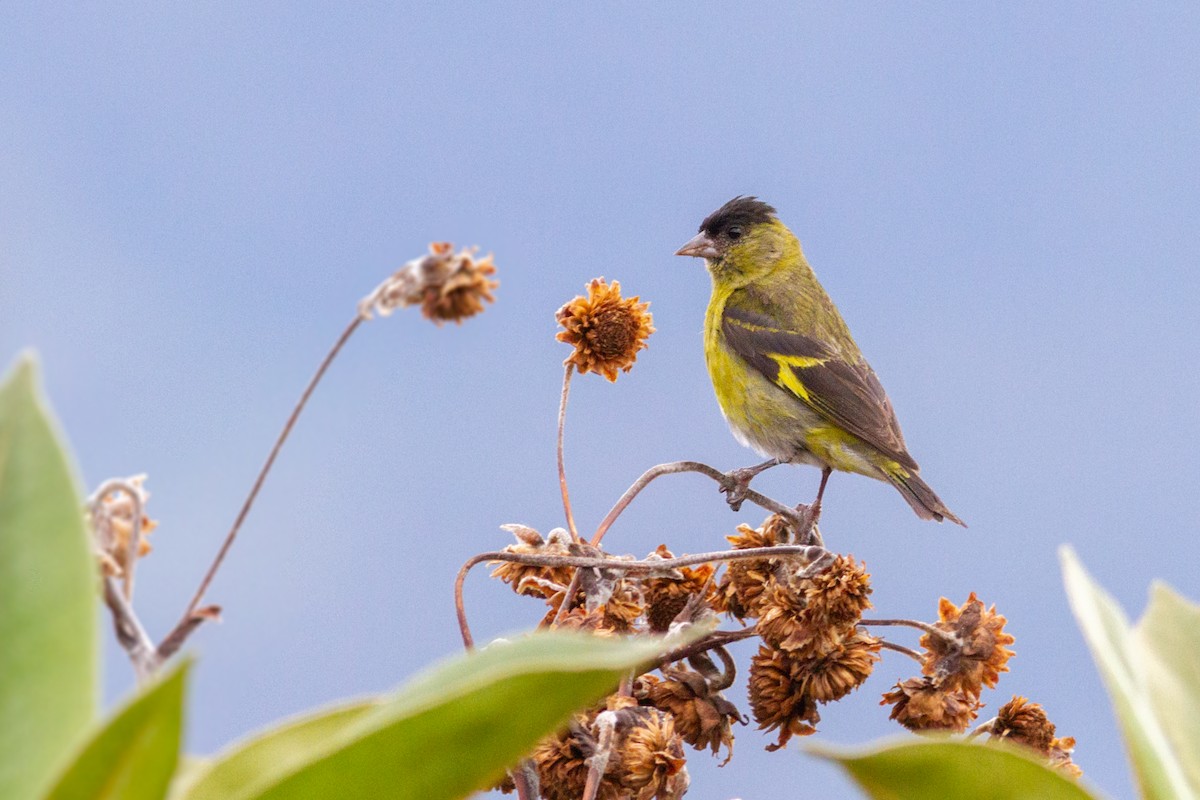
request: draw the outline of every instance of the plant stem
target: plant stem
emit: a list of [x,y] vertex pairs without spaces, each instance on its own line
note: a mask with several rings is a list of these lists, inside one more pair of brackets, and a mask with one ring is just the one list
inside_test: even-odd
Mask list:
[[234,541],[279,453],[311,396],[327,370],[348,340],[364,320],[363,316],[356,316],[347,326],[322,361],[294,407],[269,454],[224,541],[188,606],[184,618],[190,617],[203,600],[204,596]]
[[565,367],[558,417],[557,434],[557,464],[560,487],[566,520],[569,532],[573,541],[577,542],[581,541],[573,516],[565,471],[564,448],[564,439],[565,419],[571,379],[574,372],[574,365],[568,362]]
[[905,654],[917,661],[923,664],[924,660],[920,653],[914,650],[904,646],[896,644],[880,638],[879,641],[882,648]]
[[[655,466],[643,473],[627,490],[608,513],[591,539],[591,545],[598,546],[610,527],[636,497],[654,480],[665,475],[692,472],[703,474],[723,486],[728,484],[729,480],[725,474],[715,468],[701,462],[689,461],[678,461]],[[812,530],[805,532],[806,527],[811,528],[811,520],[804,513],[747,488],[745,492],[745,499],[769,511],[782,515],[798,526],[803,534],[802,539],[815,543],[811,538]]]
[[905,626],[919,629],[936,636],[951,640],[956,639],[953,635],[941,630],[930,624],[916,620],[900,619],[861,619],[858,624],[866,627],[879,626]]

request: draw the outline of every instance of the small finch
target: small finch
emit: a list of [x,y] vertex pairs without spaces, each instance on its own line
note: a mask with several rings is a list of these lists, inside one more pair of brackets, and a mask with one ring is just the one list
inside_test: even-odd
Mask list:
[[[919,474],[918,464],[908,452],[891,403],[877,377],[855,343],[844,320],[808,265],[796,236],[776,217],[775,208],[752,197],[737,197],[704,219],[698,234],[675,254],[704,258],[714,286],[706,316],[704,334],[706,360],[720,406],[737,440],[771,459],[767,463],[735,472],[742,493],[754,474],[781,463],[808,463],[822,468],[822,479],[812,511],[816,517],[827,480],[833,470],[856,473],[892,483],[921,519],[948,520],[963,525]],[[736,486],[729,491],[732,504],[738,493]]]

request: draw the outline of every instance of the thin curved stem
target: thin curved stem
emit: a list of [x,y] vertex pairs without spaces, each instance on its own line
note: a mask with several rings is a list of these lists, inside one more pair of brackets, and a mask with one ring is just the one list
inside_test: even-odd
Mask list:
[[557,465],[560,488],[568,530],[573,540],[577,542],[581,541],[573,516],[565,471],[564,442],[565,418],[571,379],[574,372],[574,367],[573,363],[567,363],[565,367],[558,417],[557,434]]
[[919,652],[907,647],[893,643],[883,639],[879,639],[880,647],[907,655],[920,663],[924,664],[924,659]]
[[858,624],[866,627],[879,626],[904,626],[919,629],[936,636],[946,639],[953,640],[957,637],[932,625],[918,620],[898,619],[861,619]]
[[344,330],[324,358],[293,409],[269,454],[222,545],[190,602],[184,615],[185,620],[189,619],[200,605],[206,592],[220,567],[258,495],[261,488],[277,457],[309,399],[329,367],[351,336],[363,321],[364,317],[360,315],[355,317]]
[[716,648],[722,648],[729,644],[758,635],[755,626],[736,631],[717,631],[702,639],[664,654],[658,658],[658,663],[661,667]]
[[[591,540],[591,545],[598,546],[610,527],[631,503],[651,482],[665,475],[687,472],[695,472],[706,476],[723,486],[729,484],[729,478],[724,473],[709,465],[693,461],[679,461],[657,465],[647,470],[631,485],[603,519]],[[811,522],[804,513],[750,489],[745,490],[745,499],[771,512],[780,514],[799,526],[803,530]]]

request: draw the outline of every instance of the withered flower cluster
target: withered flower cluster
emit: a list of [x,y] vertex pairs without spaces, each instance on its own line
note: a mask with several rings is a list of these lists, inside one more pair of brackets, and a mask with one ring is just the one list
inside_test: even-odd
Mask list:
[[453,245],[447,242],[434,242],[429,245],[430,254],[410,260],[359,303],[359,315],[368,320],[374,312],[387,317],[396,309],[419,304],[423,315],[437,324],[448,321],[458,323],[483,311],[486,303],[494,302],[493,292],[500,285],[491,277],[496,271],[490,254],[482,258],[476,257],[474,248],[466,248],[454,253]]
[[963,732],[978,715],[982,687],[995,687],[1001,672],[1008,672],[1007,661],[1015,654],[1005,646],[1014,643],[1014,637],[1002,631],[1007,619],[995,612],[995,607],[988,608],[972,593],[960,608],[944,597],[939,602],[939,621],[930,626],[919,641],[924,651],[922,662],[923,676],[897,683],[883,698],[881,704],[893,706],[890,717],[909,729],[917,732],[935,730]]
[[[730,561],[712,596],[715,607],[741,620],[757,619],[756,631],[763,641],[751,663],[749,688],[752,711],[761,729],[779,730],[778,741],[767,749],[782,748],[792,736],[813,734],[820,719],[818,705],[842,699],[866,680],[879,658],[880,641],[857,626],[864,610],[871,608],[869,574],[851,557],[824,555],[809,563],[798,557]],[[795,538],[791,523],[779,515],[771,515],[758,530],[744,525],[729,540],[735,550],[776,546],[789,543]]]

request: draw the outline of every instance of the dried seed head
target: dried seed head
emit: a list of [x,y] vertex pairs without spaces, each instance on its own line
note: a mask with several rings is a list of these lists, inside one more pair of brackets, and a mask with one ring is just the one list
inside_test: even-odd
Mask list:
[[[517,593],[530,596],[549,598],[557,591],[564,591],[573,574],[573,568],[564,566],[558,567],[537,566],[505,561],[491,561],[488,565],[497,565],[490,575],[512,586]],[[500,527],[514,534],[519,542],[504,548],[503,552],[542,556],[569,556],[570,537],[564,529],[553,529],[545,540],[533,529],[519,524],[507,524]]]
[[[583,796],[588,774],[588,761],[596,752],[597,739],[590,728],[596,713],[575,716],[567,730],[559,735],[542,740],[533,751],[532,758],[536,765],[542,797],[546,800],[576,800]],[[617,800],[621,795],[619,787],[606,775],[601,782],[597,797],[603,800]]]
[[[666,632],[692,596],[702,596],[708,590],[714,570],[712,564],[703,564],[696,567],[684,567],[673,571],[668,575],[654,575],[641,580],[641,589],[646,605],[646,617],[652,632]],[[664,545],[660,545],[650,557],[669,559],[675,557]]]
[[622,733],[616,755],[618,781],[634,800],[675,800],[685,795],[689,781],[681,738],[676,731],[672,716],[655,708],[643,707],[626,710],[622,716]]
[[[102,571],[110,577],[123,577],[129,566],[129,551],[134,529],[135,503],[126,491],[115,490],[98,499],[92,507],[91,520],[98,558]],[[141,474],[121,480],[137,494],[142,512],[135,558],[141,558],[153,550],[147,537],[159,524],[147,516],[145,510],[150,494],[143,488],[148,475]]]
[[859,629],[852,629],[850,633],[844,636],[840,634],[827,642],[824,647],[800,654],[793,662],[793,678],[810,697],[822,703],[839,700],[861,685],[870,675],[874,666],[879,660],[880,641]]
[[852,556],[839,555],[828,568],[804,580],[803,585],[808,616],[815,627],[843,626],[856,625],[865,610],[872,608],[868,597],[871,593],[870,576],[862,565],[857,564]]
[[727,750],[726,764],[731,757],[734,739],[731,728],[731,720],[745,725],[745,721],[734,705],[719,692],[714,690],[706,677],[698,672],[685,668],[669,668],[663,670],[664,677],[660,679],[652,675],[642,675],[635,684],[634,694],[644,704],[653,706],[671,715],[677,731],[684,740],[700,751],[708,747],[715,756],[723,744]]
[[429,244],[430,254],[409,261],[359,303],[359,315],[368,320],[375,313],[386,317],[398,308],[421,304],[423,316],[439,324],[448,320],[457,323],[482,311],[486,302],[494,302],[493,292],[499,284],[490,278],[495,272],[492,255],[476,260],[476,248],[465,248],[455,253],[451,243],[437,242]]
[[1075,748],[1075,739],[1071,737],[1054,738],[1050,743],[1048,755],[1049,764],[1074,779],[1082,777],[1082,770],[1072,761],[1071,756]]
[[793,735],[806,736],[816,732],[815,726],[820,720],[816,700],[805,691],[803,686],[795,677],[792,654],[762,645],[752,660],[749,681],[749,693],[753,715],[761,730],[780,729],[777,743],[767,746],[767,750],[772,751],[782,748]]
[[948,689],[959,688],[977,697],[983,686],[995,687],[1000,673],[1008,671],[1007,662],[1015,653],[1004,646],[1014,643],[1014,637],[1002,631],[1007,619],[995,613],[995,605],[988,610],[972,591],[966,603],[959,607],[943,597],[939,604],[939,620],[934,626],[947,635],[924,634],[919,642],[926,650],[923,672]]
[[893,690],[883,695],[880,705],[893,704],[893,709],[889,717],[914,732],[935,731],[963,732],[977,715],[979,706],[977,698],[957,689],[940,688],[930,677],[910,679],[896,684]]
[[[759,605],[766,591],[788,565],[795,566],[801,562],[799,556],[786,556],[773,559],[733,561],[729,562],[720,581],[710,593],[709,602],[719,613],[726,613],[740,620],[759,616]],[[775,546],[787,543],[790,537],[790,524],[779,515],[773,513],[758,529],[742,524],[737,529],[737,533],[726,538],[734,549],[750,549]]]
[[772,580],[768,582],[759,596],[757,605],[758,621],[755,629],[764,641],[776,649],[791,651],[803,649],[809,645],[817,632],[810,623],[805,600],[789,585],[778,583]]
[[991,726],[991,736],[1018,743],[1031,748],[1048,757],[1051,743],[1054,739],[1055,725],[1049,721],[1041,705],[1036,703],[1029,703],[1025,697],[1015,696],[1011,701],[1002,706]]
[[630,371],[640,350],[645,349],[648,336],[655,331],[651,315],[647,310],[649,303],[640,303],[638,297],[621,298],[619,282],[615,281],[610,286],[600,277],[588,283],[586,296],[578,296],[560,308],[555,317],[564,329],[557,334],[556,339],[572,346],[575,351],[563,362],[575,366],[581,374],[594,372],[602,375],[610,381],[615,381],[619,371]]

